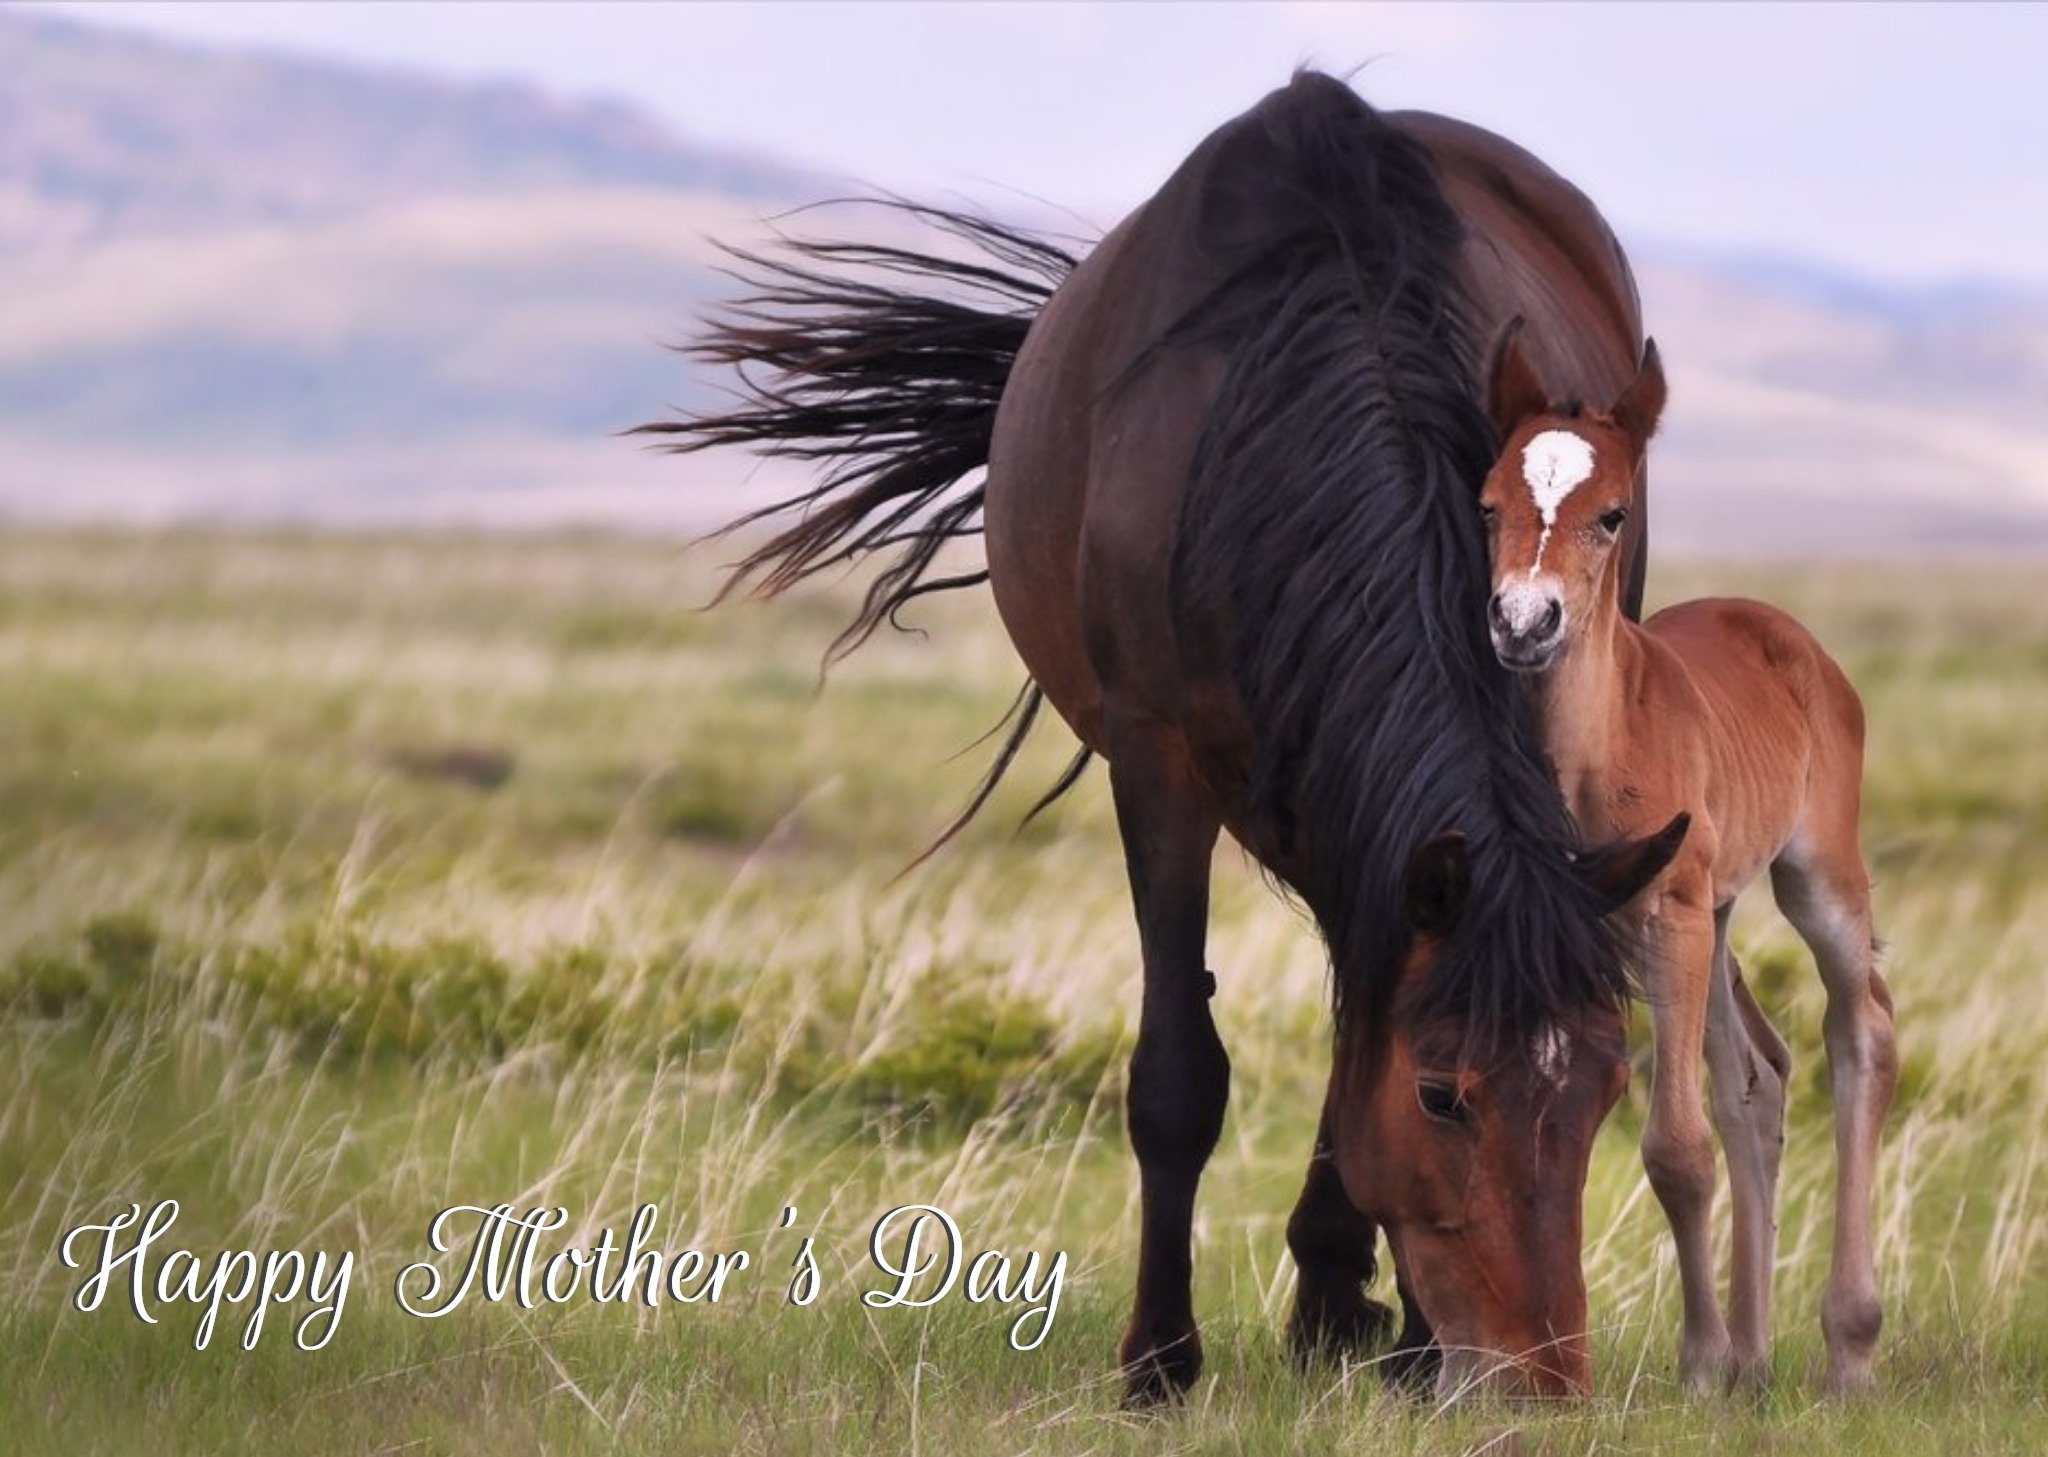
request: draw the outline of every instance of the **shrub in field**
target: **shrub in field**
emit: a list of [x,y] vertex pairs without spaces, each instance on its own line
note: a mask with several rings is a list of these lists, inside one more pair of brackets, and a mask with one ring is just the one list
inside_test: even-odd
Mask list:
[[1116,1038],[1101,1035],[1063,1042],[1060,1027],[1039,1004],[1022,997],[972,989],[949,994],[921,1009],[901,1035],[880,1052],[853,1065],[843,1078],[845,1088],[862,1106],[882,1112],[956,1126],[970,1123],[1002,1107],[1019,1105],[1088,1107],[1122,1057]]
[[161,940],[154,922],[139,914],[123,913],[92,918],[81,929],[73,946],[54,948],[32,946],[19,953],[0,987],[0,1006],[44,1018],[84,1017],[95,1021],[120,1002],[136,999],[145,989],[157,961]]
[[543,1046],[576,1055],[603,1047],[631,1051],[650,1061],[729,1033],[736,1019],[729,1007],[696,1008],[682,995],[663,996],[643,980],[632,998],[617,989],[607,957],[587,947],[553,948],[518,967],[476,937],[433,937],[416,941],[385,940],[358,929],[297,928],[274,943],[230,947],[213,954],[164,943],[147,918],[122,916],[90,920],[72,941],[33,945],[18,953],[0,976],[0,1007],[10,1017],[91,1022],[148,1008],[236,1021],[255,1031],[280,1034],[305,1055],[475,1066]]
[[219,1020],[283,1039],[303,1058],[458,1068],[486,1066],[521,1053],[649,1067],[684,1064],[716,1053],[719,1071],[774,1082],[788,1098],[815,1097],[894,1122],[962,1127],[999,1110],[1090,1109],[1126,1052],[1116,1034],[1065,1029],[1034,999],[975,981],[922,995],[870,1049],[847,1045],[858,1017],[859,988],[827,983],[804,1005],[776,995],[754,1017],[734,989],[760,981],[758,969],[697,963],[673,949],[635,966],[588,946],[554,947],[518,965],[481,939],[453,935],[394,941],[357,927],[299,926],[275,942],[231,947],[212,955],[166,943],[146,917],[120,916],[94,919],[70,943],[24,949],[0,978],[0,1005],[8,1016],[99,1024],[153,1008],[177,1017]]

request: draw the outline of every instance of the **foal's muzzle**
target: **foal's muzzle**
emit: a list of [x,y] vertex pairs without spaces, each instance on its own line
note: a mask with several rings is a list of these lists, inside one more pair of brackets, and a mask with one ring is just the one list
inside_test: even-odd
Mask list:
[[1562,601],[1556,593],[1541,586],[1517,584],[1495,591],[1488,604],[1488,622],[1492,644],[1499,662],[1514,671],[1535,672],[1548,667],[1563,642],[1565,615]]

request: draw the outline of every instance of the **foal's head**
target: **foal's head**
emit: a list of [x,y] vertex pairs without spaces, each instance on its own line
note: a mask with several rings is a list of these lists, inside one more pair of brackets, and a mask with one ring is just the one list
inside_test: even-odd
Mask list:
[[1488,405],[1504,448],[1484,483],[1480,503],[1487,527],[1493,586],[1487,622],[1499,662],[1517,672],[1539,672],[1551,666],[1581,628],[1616,610],[1621,555],[1615,548],[1635,503],[1637,469],[1666,401],[1665,382],[1655,342],[1647,343],[1636,378],[1613,404],[1598,410],[1550,401],[1522,346],[1520,319],[1511,324],[1493,353]]
[[[1410,865],[1403,894],[1412,939],[1383,1029],[1339,1027],[1333,1156],[1349,1197],[1389,1236],[1405,1293],[1420,1303],[1443,1354],[1437,1390],[1446,1397],[1475,1387],[1517,1395],[1580,1395],[1590,1387],[1586,1295],[1581,1260],[1582,1200],[1594,1137],[1628,1082],[1623,1008],[1606,1002],[1560,1008],[1534,1025],[1493,1026],[1471,1002],[1432,994],[1446,952],[1467,914],[1479,915],[1465,840],[1448,834],[1424,844]],[[1670,862],[1690,824],[1683,814],[1661,833],[1582,855],[1572,867],[1599,909],[1623,905]]]

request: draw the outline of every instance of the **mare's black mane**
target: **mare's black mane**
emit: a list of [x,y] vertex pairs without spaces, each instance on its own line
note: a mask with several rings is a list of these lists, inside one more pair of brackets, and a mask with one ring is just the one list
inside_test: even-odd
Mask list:
[[1462,233],[1422,146],[1396,130],[1339,81],[1306,73],[1245,116],[1207,184],[1230,205],[1212,210],[1230,229],[1211,243],[1224,281],[1168,338],[1225,347],[1229,369],[1203,426],[1174,551],[1175,618],[1189,635],[1219,638],[1257,740],[1246,804],[1330,942],[1339,1017],[1384,1010],[1410,936],[1403,917],[1403,876],[1416,848],[1446,830],[1464,835],[1472,867],[1470,898],[1421,995],[1421,1014],[1458,1013],[1478,1032],[1511,1032],[1627,999],[1628,970],[1592,892],[1570,866],[1578,841],[1520,694],[1493,656],[1482,625],[1490,571],[1474,498],[1497,445],[1475,392],[1472,348],[1452,261]]

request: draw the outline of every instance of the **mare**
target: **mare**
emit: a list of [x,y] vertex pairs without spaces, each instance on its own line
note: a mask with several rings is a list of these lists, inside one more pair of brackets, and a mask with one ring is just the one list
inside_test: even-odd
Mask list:
[[[1835,1114],[1837,1174],[1834,1246],[1822,1314],[1831,1389],[1866,1386],[1881,1319],[1871,1233],[1875,1156],[1897,1077],[1891,996],[1876,967],[1869,878],[1858,842],[1865,716],[1852,684],[1809,632],[1785,613],[1754,600],[1702,599],[1671,607],[1638,626],[1621,611],[1618,544],[1637,502],[1637,471],[1666,399],[1661,360],[1651,342],[1635,379],[1604,408],[1589,408],[1548,387],[1511,321],[1493,351],[1489,407],[1505,445],[1481,492],[1493,571],[1489,632],[1501,663],[1527,675],[1545,749],[1583,833],[1618,836],[1687,811],[1692,827],[1672,865],[1624,915],[1639,937],[1655,1042],[1655,1067],[1641,1156],[1676,1240],[1684,1301],[1680,1372],[1695,1389],[1762,1383],[1769,1371],[1769,1308],[1789,1051],[1746,988],[1728,943],[1729,911],[1738,893],[1768,867],[1775,901],[1812,951],[1827,992],[1825,1036]],[[1709,1224],[1715,1181],[1714,1152],[1700,1098],[1703,1053],[1733,1196],[1733,1251],[1727,1319],[1714,1298]]]
[[[833,654],[853,647],[917,595],[986,581],[1029,676],[975,812],[1048,701],[1082,743],[1052,799],[1097,755],[1106,760],[1138,924],[1143,986],[1125,1110],[1141,1181],[1136,1298],[1119,1354],[1127,1402],[1146,1405],[1184,1392],[1203,1361],[1191,1288],[1195,1191],[1225,1118],[1230,1064],[1212,1016],[1205,948],[1211,852],[1225,828],[1313,913],[1333,967],[1334,1050],[1315,1148],[1287,1236],[1300,1273],[1288,1337],[1301,1357],[1365,1349],[1391,1333],[1392,1312],[1366,1296],[1384,1229],[1406,1315],[1393,1366],[1410,1379],[1565,1394],[1589,1385],[1580,1208],[1592,1137],[1624,1085],[1629,966],[1603,918],[1666,864],[1684,829],[1582,850],[1513,683],[1488,650],[1486,556],[1473,499],[1494,453],[1478,347],[1511,314],[1534,318],[1544,366],[1587,392],[1617,389],[1633,369],[1642,338],[1633,283],[1613,236],[1585,198],[1524,151],[1477,128],[1423,113],[1380,115],[1338,80],[1306,72],[1206,138],[1150,199],[1078,262],[1055,243],[981,219],[897,204],[954,237],[930,252],[889,241],[790,243],[791,253],[739,255],[754,292],[729,307],[694,351],[738,371],[746,396],[725,413],[652,425],[682,451],[737,444],[820,466],[819,485],[737,524],[790,513],[729,580],[766,594],[876,551],[888,560]],[[939,575],[940,551],[979,532],[987,570]],[[1626,550],[1641,562],[1641,515]]]

